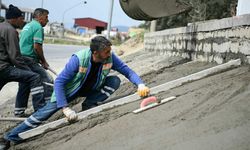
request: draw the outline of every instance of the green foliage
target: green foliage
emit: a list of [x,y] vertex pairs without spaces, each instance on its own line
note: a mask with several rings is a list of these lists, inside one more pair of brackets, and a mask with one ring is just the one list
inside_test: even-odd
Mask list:
[[[191,6],[192,8],[190,11],[175,15],[161,18],[157,20],[157,30],[161,30],[170,28],[174,28],[178,27],[185,26],[189,23],[193,22],[209,20],[214,19],[219,19],[234,16],[236,12],[236,8],[237,0],[178,0],[181,2]],[[144,28],[148,29],[150,25],[147,21],[145,24],[140,25],[140,27],[144,27]]]
[[3,23],[5,19],[1,16],[0,17],[0,24],[2,21]]
[[187,22],[192,19],[187,12],[184,13],[168,17],[161,18],[157,20],[157,30],[160,30],[170,28],[174,28],[184,26],[186,26]]
[[122,44],[122,40],[120,38],[116,37],[117,38],[112,38],[110,39],[112,44],[113,45],[117,46]]
[[145,22],[139,25],[138,28],[143,28],[147,30],[149,30],[150,26],[150,21],[145,21]]

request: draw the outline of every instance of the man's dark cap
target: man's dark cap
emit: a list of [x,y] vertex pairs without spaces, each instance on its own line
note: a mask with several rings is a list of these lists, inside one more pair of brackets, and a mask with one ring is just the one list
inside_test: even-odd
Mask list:
[[107,47],[112,45],[112,44],[108,39],[103,36],[97,36],[92,39],[91,40],[90,47],[91,51],[100,51],[106,48]]
[[6,12],[6,19],[14,19],[22,16],[22,11],[17,7],[11,4],[10,3],[9,8]]

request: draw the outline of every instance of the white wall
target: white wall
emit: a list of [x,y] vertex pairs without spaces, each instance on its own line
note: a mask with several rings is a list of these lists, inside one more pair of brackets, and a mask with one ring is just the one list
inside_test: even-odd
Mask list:
[[144,36],[144,49],[147,51],[154,51],[162,55],[163,54],[171,56],[179,56],[193,60],[207,61],[210,62],[224,63],[232,59],[240,58],[245,63],[250,63],[250,14],[236,17],[226,18],[221,19],[217,20],[208,20],[210,21],[192,23],[185,27],[170,29],[154,32],[146,33]]
[[237,16],[245,14],[250,14],[250,0],[238,0],[237,11]]

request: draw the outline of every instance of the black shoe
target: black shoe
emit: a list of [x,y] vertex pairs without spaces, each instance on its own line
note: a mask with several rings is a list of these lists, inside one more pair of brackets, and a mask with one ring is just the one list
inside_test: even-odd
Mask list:
[[0,141],[0,150],[8,150],[10,147],[10,141],[6,140],[3,138],[1,138]]
[[86,111],[87,110],[91,108],[83,104],[82,105],[82,111]]
[[82,111],[86,111],[87,110],[95,107],[99,105],[95,104],[97,105],[87,106],[86,104],[82,103]]
[[16,118],[17,117],[21,118],[25,118],[29,117],[29,114],[23,113],[19,114],[14,114]]

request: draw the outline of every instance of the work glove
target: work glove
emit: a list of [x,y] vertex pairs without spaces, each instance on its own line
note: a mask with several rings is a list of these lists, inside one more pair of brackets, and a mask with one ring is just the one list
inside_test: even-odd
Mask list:
[[137,92],[140,97],[144,97],[149,95],[150,91],[148,87],[143,84],[139,84],[138,87],[138,88]]
[[63,107],[63,112],[69,122],[72,122],[77,121],[78,117],[75,111],[69,108],[70,107],[65,107],[64,109]]

